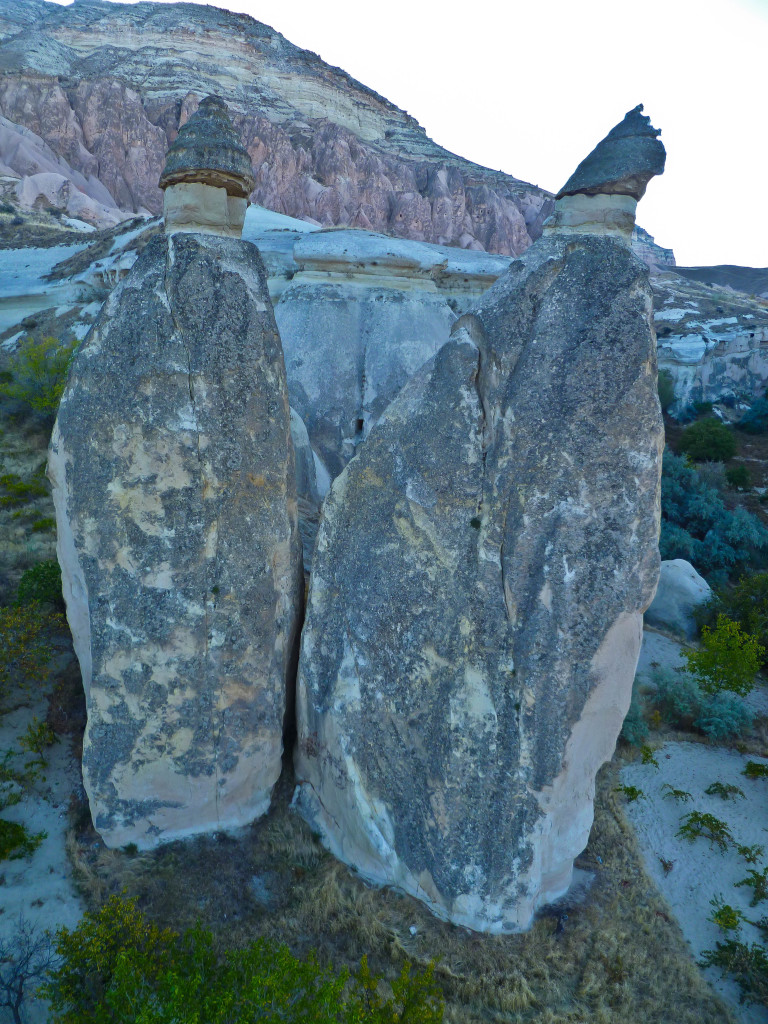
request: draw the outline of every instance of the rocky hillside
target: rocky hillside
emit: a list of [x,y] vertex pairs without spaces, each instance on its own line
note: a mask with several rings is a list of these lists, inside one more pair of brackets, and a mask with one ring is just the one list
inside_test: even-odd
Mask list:
[[[80,0],[66,7],[38,0],[0,0],[0,114],[7,119],[6,134],[14,142],[12,126],[35,133],[34,148],[47,147],[76,174],[105,188],[95,199],[109,207],[109,197],[122,211],[159,213],[163,202],[157,183],[167,148],[205,93],[217,93],[226,100],[253,162],[257,184],[252,198],[266,208],[327,226],[351,225],[412,239],[518,255],[540,234],[541,225],[551,208],[550,195],[542,189],[462,159],[434,144],[413,117],[311,52],[296,47],[275,30],[246,16],[199,5],[146,3],[130,5]],[[48,195],[39,181],[25,186],[23,178],[53,169],[11,167],[28,195]]]

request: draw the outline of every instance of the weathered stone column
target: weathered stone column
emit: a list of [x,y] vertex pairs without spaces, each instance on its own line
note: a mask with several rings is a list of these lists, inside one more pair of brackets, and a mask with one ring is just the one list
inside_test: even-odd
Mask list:
[[109,299],[75,359],[51,441],[49,468],[57,514],[58,548],[68,612],[86,691],[88,715],[82,768],[95,826],[110,847],[133,842],[143,848],[186,835],[246,824],[265,811],[280,771],[287,682],[292,666],[301,605],[301,559],[288,402],[282,351],[258,250],[248,242],[209,234],[175,233],[153,239]]
[[642,614],[654,594],[658,573],[659,484],[663,430],[657,394],[651,294],[646,267],[630,252],[626,220],[649,178],[663,169],[664,149],[638,109],[609,138],[622,144],[587,188],[559,201],[552,230],[523,255],[453,328],[450,339],[404,388],[335,483],[325,503],[315,553],[298,680],[297,806],[333,853],[373,881],[395,885],[422,900],[439,916],[481,931],[511,931],[528,927],[537,907],[563,894],[572,882],[574,857],[585,847],[593,817],[594,775],[613,750],[629,701],[641,636]]

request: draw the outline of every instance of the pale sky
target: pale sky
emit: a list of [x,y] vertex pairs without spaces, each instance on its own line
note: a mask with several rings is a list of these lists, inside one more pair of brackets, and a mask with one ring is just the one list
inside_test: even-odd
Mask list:
[[556,191],[590,150],[629,109],[643,102],[667,149],[667,171],[651,183],[638,211],[638,221],[663,245],[674,249],[679,265],[735,264],[768,267],[768,8],[768,0],[579,0],[552,0],[539,4],[509,0],[474,2],[407,0],[367,3],[356,0],[231,0],[217,5],[249,14],[347,72],[413,115],[436,142],[469,159]]

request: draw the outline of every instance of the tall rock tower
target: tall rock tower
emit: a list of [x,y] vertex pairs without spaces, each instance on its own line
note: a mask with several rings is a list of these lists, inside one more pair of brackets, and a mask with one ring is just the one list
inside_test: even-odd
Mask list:
[[397,886],[425,902],[437,915],[476,930],[498,932],[528,928],[536,908],[566,892],[573,878],[573,860],[586,844],[592,822],[595,774],[612,752],[628,705],[641,640],[642,614],[652,598],[658,577],[659,487],[663,429],[656,388],[656,356],[648,271],[629,248],[636,204],[651,176],[664,170],[664,148],[638,107],[595,149],[564,188],[546,232],[453,327],[450,339],[401,391],[332,488],[325,503],[316,546],[298,679],[297,806],[334,854],[374,881]]
[[185,835],[247,824],[266,810],[281,764],[283,719],[301,609],[301,560],[288,403],[282,350],[258,249],[239,238],[251,183],[250,163],[233,130],[222,101],[205,99],[172,146],[161,184],[166,185],[166,234],[153,239],[108,301],[75,358],[52,437],[48,464],[57,513],[58,547],[68,614],[86,691],[88,715],[82,768],[95,826],[110,847],[135,842],[141,849]]

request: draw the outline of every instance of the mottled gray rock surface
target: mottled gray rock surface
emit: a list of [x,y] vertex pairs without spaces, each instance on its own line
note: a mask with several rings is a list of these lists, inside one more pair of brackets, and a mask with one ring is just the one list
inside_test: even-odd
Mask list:
[[534,246],[454,325],[450,339],[401,391],[326,498],[316,549],[298,680],[297,806],[335,854],[372,880],[397,886],[426,902],[438,915],[479,930],[504,931],[527,927],[536,907],[563,893],[571,883],[574,857],[585,847],[592,821],[595,772],[613,749],[628,704],[641,638],[642,614],[652,598],[658,575],[659,476],[663,431],[656,390],[656,361],[647,270],[623,243],[611,237],[553,235]]
[[301,605],[300,558],[292,447],[282,351],[258,251],[248,242],[183,233],[151,240],[131,271],[111,295],[76,358],[52,439],[49,466],[57,512],[58,546],[68,613],[87,694],[88,719],[82,769],[96,827],[110,847],[134,842],[141,848],[188,834],[246,824],[265,810],[280,769],[285,699]]
[[652,127],[649,117],[642,114],[643,105],[639,104],[624,117],[580,164],[558,194],[556,199],[577,194],[593,195],[598,194],[626,195],[638,200],[643,196],[651,178],[664,172],[666,155],[664,147],[657,137],[662,132]]

